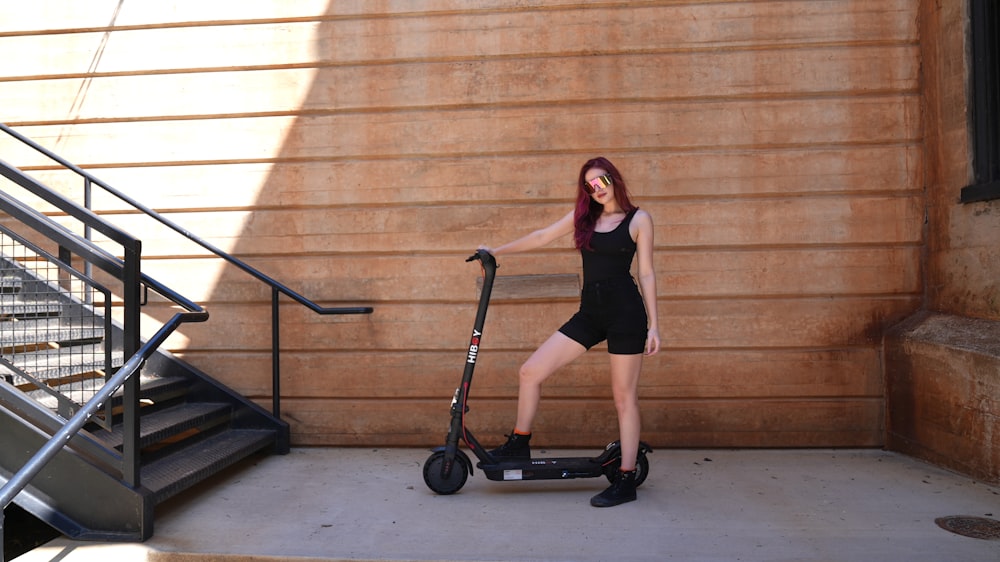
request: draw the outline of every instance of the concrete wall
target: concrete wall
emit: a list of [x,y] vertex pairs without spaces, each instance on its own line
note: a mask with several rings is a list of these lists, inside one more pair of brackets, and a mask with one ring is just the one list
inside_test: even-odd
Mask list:
[[889,407],[887,446],[993,482],[1000,482],[1000,334],[1000,252],[996,251],[1000,233],[1000,204],[996,201],[965,204],[958,203],[960,190],[972,181],[967,78],[967,3],[924,1],[920,13],[921,52],[923,61],[928,214],[927,309],[890,331],[886,340],[886,371]]
[[[881,333],[922,306],[925,182],[917,0],[593,3],[573,1],[282,2],[264,1],[137,3],[69,0],[0,7],[0,91],[4,121],[321,304],[371,304],[377,311],[369,317],[320,317],[286,301],[282,306],[283,408],[296,444],[427,445],[444,436],[448,402],[460,376],[474,308],[478,270],[463,260],[479,243],[498,244],[546,224],[570,209],[578,166],[593,155],[607,155],[621,167],[639,204],[654,216],[663,353],[645,363],[642,384],[644,438],[655,446],[882,446],[886,430]],[[213,318],[169,342],[176,353],[266,405],[270,402],[269,293],[249,278],[101,197],[95,206],[144,238],[147,272],[208,306]],[[574,310],[578,258],[567,239],[540,251],[503,259],[501,275],[532,276],[533,283],[507,282],[490,311],[471,407],[478,434],[498,438],[513,422],[517,365]],[[604,349],[588,354],[549,383],[536,429],[540,446],[598,446],[616,437]],[[6,142],[0,154],[68,192],[82,188]],[[151,318],[169,314],[154,303]]]

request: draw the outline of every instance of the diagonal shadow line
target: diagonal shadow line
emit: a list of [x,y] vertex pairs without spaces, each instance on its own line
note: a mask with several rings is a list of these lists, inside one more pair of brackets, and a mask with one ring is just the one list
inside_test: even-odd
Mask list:
[[[108,25],[108,29],[103,34],[98,47],[86,71],[87,76],[82,82],[76,94],[69,110],[68,119],[69,122],[74,122],[78,120],[89,89],[93,81],[93,78],[102,59],[110,38],[110,34],[120,13],[125,0],[119,0]],[[58,148],[68,129],[64,128],[57,138],[55,144]]]

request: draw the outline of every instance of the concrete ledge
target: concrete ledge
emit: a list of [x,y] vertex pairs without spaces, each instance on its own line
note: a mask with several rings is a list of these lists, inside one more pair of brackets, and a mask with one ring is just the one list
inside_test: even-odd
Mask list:
[[925,312],[921,312],[891,329],[884,339],[887,407],[887,448],[917,457],[991,483],[1000,482],[1000,322]]
[[[556,298],[579,298],[581,286],[579,275],[575,273],[571,274],[549,274],[498,276],[495,278],[490,301],[511,300],[533,300],[537,299],[548,300]],[[479,277],[476,282],[477,296],[482,289],[483,278]]]

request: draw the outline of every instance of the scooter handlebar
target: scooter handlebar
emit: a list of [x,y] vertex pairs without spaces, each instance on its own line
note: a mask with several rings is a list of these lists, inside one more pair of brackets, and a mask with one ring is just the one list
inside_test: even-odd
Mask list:
[[479,261],[485,266],[489,265],[494,268],[498,267],[494,256],[485,249],[478,249],[475,254],[466,259],[466,262]]

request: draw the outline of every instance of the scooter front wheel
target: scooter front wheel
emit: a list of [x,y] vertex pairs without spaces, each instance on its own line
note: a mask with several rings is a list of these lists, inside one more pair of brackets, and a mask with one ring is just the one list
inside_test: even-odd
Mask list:
[[463,487],[467,480],[469,473],[469,469],[459,456],[455,457],[450,473],[446,478],[444,475],[445,453],[440,451],[432,454],[425,463],[423,469],[423,475],[426,485],[433,491],[442,495],[447,495],[455,493]]

